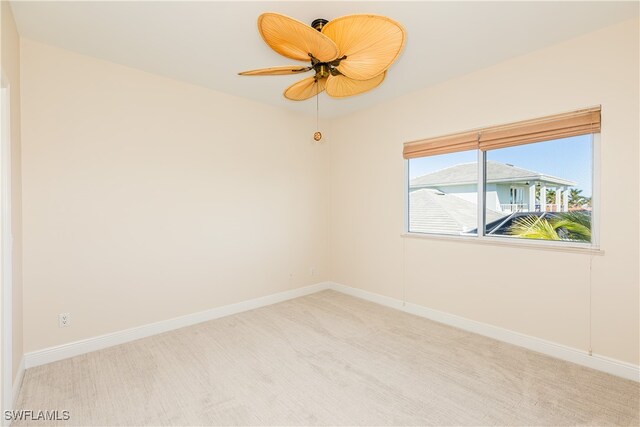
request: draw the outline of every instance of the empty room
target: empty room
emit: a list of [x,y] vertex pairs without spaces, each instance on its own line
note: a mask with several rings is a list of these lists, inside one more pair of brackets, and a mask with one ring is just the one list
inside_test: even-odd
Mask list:
[[640,415],[640,1],[37,1],[1,0],[0,281],[0,398],[2,426],[271,426],[275,425],[400,426],[639,426]]

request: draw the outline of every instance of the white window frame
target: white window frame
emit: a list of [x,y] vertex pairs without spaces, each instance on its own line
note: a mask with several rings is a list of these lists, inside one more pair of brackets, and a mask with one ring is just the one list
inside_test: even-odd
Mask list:
[[485,186],[486,152],[477,149],[478,175],[478,210],[477,214],[478,228],[477,236],[413,232],[409,230],[409,159],[404,159],[404,178],[403,183],[404,205],[403,213],[404,219],[404,226],[401,236],[411,238],[457,241],[490,245],[535,248],[571,252],[582,252],[596,254],[604,254],[600,244],[600,159],[601,133],[591,134],[592,154],[592,194],[591,229],[592,239],[590,243],[563,241],[520,239],[503,236],[486,236],[485,231]]

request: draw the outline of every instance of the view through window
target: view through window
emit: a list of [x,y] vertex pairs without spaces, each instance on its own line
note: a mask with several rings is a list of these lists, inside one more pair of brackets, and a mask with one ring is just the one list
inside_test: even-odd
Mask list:
[[469,234],[476,235],[478,226],[478,174],[477,151],[473,150],[418,158],[409,160],[409,232],[444,234],[458,235]]
[[[478,164],[478,152],[474,150],[409,159],[409,232],[457,235],[477,235],[477,229],[484,230],[484,235],[508,238],[553,240],[577,242],[591,242],[592,195],[593,165],[592,134],[485,151],[485,163]],[[480,168],[484,168],[484,218],[478,218],[478,177]]]

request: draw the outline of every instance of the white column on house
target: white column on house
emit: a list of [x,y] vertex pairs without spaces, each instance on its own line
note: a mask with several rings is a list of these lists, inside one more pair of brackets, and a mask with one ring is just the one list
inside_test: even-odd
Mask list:
[[545,185],[542,185],[540,189],[540,208],[542,212],[545,212],[546,210],[546,203],[547,189]]
[[561,197],[563,189],[563,187],[558,187],[556,188],[555,199],[555,209],[556,211],[560,211],[561,209]]
[[529,212],[534,212],[535,210],[536,198],[535,199],[536,188],[535,183],[531,183],[529,187],[529,198],[528,202],[529,208]]
[[563,202],[562,211],[564,212],[568,212],[569,193],[570,193],[569,189],[565,189],[563,192]]

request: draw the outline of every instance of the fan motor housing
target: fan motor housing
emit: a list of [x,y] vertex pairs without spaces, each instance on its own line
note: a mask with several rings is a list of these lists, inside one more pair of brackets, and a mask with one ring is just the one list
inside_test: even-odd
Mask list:
[[312,21],[311,26],[312,27],[318,31],[321,31],[324,26],[328,23],[328,20],[321,18],[319,18]]
[[330,73],[330,66],[324,63],[319,63],[314,68],[316,72],[316,76],[319,78],[323,78],[328,77]]

